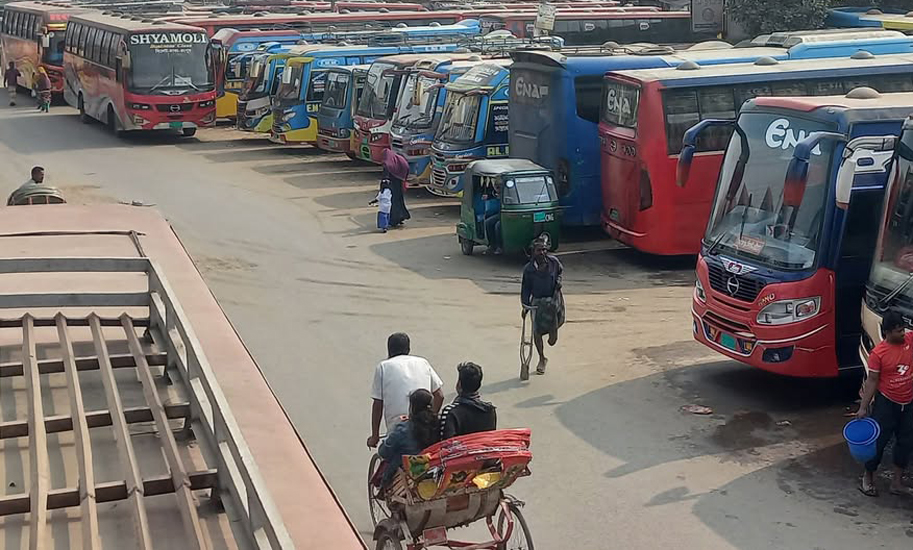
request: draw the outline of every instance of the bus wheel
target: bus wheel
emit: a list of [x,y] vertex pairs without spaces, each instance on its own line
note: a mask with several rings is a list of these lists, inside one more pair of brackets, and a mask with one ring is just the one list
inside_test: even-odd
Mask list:
[[85,110],[84,101],[82,94],[78,95],[78,104],[79,120],[85,124],[89,124],[91,121],[90,117],[87,114]]
[[182,131],[182,135],[185,137],[191,137],[195,135],[197,130],[196,128],[183,128]]
[[459,242],[461,247],[461,251],[464,255],[471,256],[473,253],[475,243],[468,239],[459,236]]
[[115,136],[120,137],[123,135],[123,131],[120,127],[116,114],[112,106],[109,105],[107,113],[107,124],[111,131]]

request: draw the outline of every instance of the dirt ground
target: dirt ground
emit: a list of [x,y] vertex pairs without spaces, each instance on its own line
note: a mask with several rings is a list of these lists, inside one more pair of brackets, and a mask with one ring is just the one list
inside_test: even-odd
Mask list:
[[[371,373],[391,332],[403,330],[412,336],[414,352],[430,358],[452,396],[457,362],[473,359],[486,369],[482,394],[497,405],[501,425],[533,428],[533,477],[520,480],[511,490],[522,500],[538,549],[660,548],[825,549],[908,546],[913,535],[913,500],[886,495],[870,500],[856,491],[859,469],[849,456],[839,432],[859,383],[854,380],[809,381],[778,377],[733,362],[691,341],[691,306],[694,258],[655,258],[617,246],[597,232],[574,231],[562,251],[568,319],[544,377],[518,381],[520,258],[461,255],[454,233],[459,205],[415,190],[406,197],[413,217],[405,229],[382,234],[374,231],[375,210],[367,205],[376,187],[378,168],[307,148],[281,148],[224,127],[201,132],[192,140],[160,135],[116,139],[98,125],[82,126],[71,108],[55,107],[45,116],[27,107],[0,109],[0,185],[9,191],[27,178],[29,166],[41,163],[73,202],[133,201],[159,209],[169,218],[354,520],[370,539],[364,476],[370,454],[364,445],[369,429]],[[698,416],[681,412],[689,403],[712,407],[712,415]]]

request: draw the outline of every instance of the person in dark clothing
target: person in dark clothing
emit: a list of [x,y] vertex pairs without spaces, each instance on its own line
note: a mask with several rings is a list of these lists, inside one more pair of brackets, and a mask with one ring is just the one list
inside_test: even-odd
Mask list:
[[[565,308],[562,289],[563,266],[556,256],[548,254],[549,244],[548,237],[544,235],[533,242],[531,260],[523,269],[521,288],[521,302],[524,307],[521,316],[526,317],[530,308],[534,308],[533,327],[533,340],[539,356],[536,373],[540,375],[544,374],[548,360],[544,355],[543,334],[549,334],[548,344],[553,347],[558,341],[558,330],[565,320]],[[521,379],[528,379],[528,366],[524,365],[521,370]]]
[[403,223],[411,218],[411,215],[406,207],[404,195],[404,181],[408,176],[409,165],[407,160],[401,155],[387,148],[384,152],[383,172],[382,178],[390,180],[390,189],[392,193],[392,201],[389,219],[389,226],[395,228],[401,227]]
[[479,395],[483,374],[481,366],[471,362],[464,362],[457,366],[458,374],[457,391],[458,395],[451,404],[445,406],[441,413],[440,420],[441,441],[452,437],[497,429],[497,418],[495,406],[488,402],[481,400]]
[[8,92],[10,106],[15,106],[17,97],[18,79],[21,74],[15,66],[14,62],[10,61],[7,68],[4,72],[4,85]]
[[859,490],[867,496],[878,496],[874,475],[881,462],[885,448],[891,439],[895,439],[893,454],[893,476],[889,491],[893,494],[910,494],[908,489],[902,484],[902,477],[913,451],[913,333],[906,333],[906,325],[901,312],[890,310],[883,316],[882,327],[885,339],[873,348],[868,357],[868,371],[856,417],[861,419],[869,415],[879,424],[881,431],[876,443],[876,456],[865,464],[865,470]]
[[38,78],[36,84],[36,89],[38,102],[37,109],[44,112],[49,112],[50,102],[51,104],[52,85],[48,75],[44,67],[39,67]]
[[392,479],[396,471],[402,467],[402,457],[420,454],[422,450],[432,445],[438,441],[437,418],[433,410],[433,396],[430,391],[423,389],[417,389],[409,395],[410,407],[408,420],[400,423],[390,432],[378,448],[378,455],[385,460],[386,464],[383,475],[383,481],[384,485],[388,484]]

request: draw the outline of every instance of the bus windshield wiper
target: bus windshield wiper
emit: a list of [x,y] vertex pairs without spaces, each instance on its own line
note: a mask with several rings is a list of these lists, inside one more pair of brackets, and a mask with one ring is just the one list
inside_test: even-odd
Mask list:
[[727,235],[727,231],[721,231],[720,236],[716,237],[708,249],[707,252],[708,255],[714,255],[715,250],[722,241],[725,236]]
[[879,307],[881,311],[885,311],[893,301],[913,280],[913,271],[907,277],[892,290],[881,300],[879,302]]
[[156,84],[149,89],[150,93],[153,92],[161,87],[167,82],[171,79],[173,83],[173,76],[174,75],[170,74],[164,77]]

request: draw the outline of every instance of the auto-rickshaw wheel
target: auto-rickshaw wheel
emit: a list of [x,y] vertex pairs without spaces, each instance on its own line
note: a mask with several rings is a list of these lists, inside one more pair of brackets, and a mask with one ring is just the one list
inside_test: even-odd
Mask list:
[[463,237],[459,237],[460,246],[463,254],[469,256],[473,255],[475,243],[472,241]]

